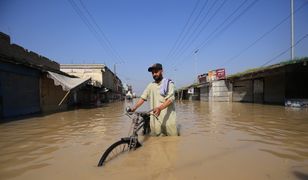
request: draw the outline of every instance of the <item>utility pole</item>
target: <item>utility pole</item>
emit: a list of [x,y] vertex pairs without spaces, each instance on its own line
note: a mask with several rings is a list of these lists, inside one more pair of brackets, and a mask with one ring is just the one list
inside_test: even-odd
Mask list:
[[126,63],[124,62],[117,63],[117,62],[112,65],[114,65],[113,70],[114,68],[114,74],[116,75],[117,74],[116,71],[116,65],[122,64]]
[[294,0],[291,0],[291,60],[295,59],[294,58]]
[[197,77],[197,54],[199,51],[199,49],[197,49],[194,51],[195,59],[194,65],[195,67],[194,66],[195,73],[195,81],[198,82]]
[[114,65],[114,73],[116,76],[116,62]]

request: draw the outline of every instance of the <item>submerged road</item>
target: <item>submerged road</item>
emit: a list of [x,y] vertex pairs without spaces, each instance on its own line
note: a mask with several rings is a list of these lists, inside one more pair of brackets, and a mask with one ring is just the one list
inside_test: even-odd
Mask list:
[[[293,109],[280,106],[239,103],[215,103],[182,101],[176,104],[178,122],[181,126],[181,137],[151,137],[144,141],[143,147],[115,159],[104,167],[100,168],[96,167],[98,161],[103,151],[115,141],[128,134],[130,121],[124,114],[125,107],[132,104],[123,102],[112,103],[100,108],[75,110],[0,124],[0,180],[11,179],[42,179],[46,180],[63,179],[169,179],[226,179],[230,180],[247,179],[308,179],[308,109]],[[143,110],[147,109],[146,105]]]

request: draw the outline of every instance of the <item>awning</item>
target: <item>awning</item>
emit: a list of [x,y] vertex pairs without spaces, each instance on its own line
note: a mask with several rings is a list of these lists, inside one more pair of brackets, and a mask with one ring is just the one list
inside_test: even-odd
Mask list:
[[54,84],[57,86],[61,85],[62,89],[65,91],[70,91],[75,88],[85,83],[91,79],[89,78],[85,79],[79,78],[73,78],[56,73],[48,71],[47,77],[54,80]]

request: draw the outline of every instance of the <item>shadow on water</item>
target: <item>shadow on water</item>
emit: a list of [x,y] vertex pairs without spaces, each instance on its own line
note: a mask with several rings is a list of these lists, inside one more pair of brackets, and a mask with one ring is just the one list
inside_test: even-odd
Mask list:
[[308,174],[307,173],[303,173],[298,171],[294,171],[293,174],[300,180],[308,180]]

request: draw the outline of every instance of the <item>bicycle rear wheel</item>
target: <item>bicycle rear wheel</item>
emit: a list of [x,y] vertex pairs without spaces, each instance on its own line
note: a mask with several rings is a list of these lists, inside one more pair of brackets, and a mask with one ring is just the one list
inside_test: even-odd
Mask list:
[[99,163],[98,164],[99,167],[104,165],[107,162],[126,152],[127,152],[133,148],[137,148],[141,146],[141,145],[137,140],[137,144],[133,147],[131,146],[131,142],[129,138],[122,138],[122,139],[116,142],[109,147],[104,153],[100,159]]

